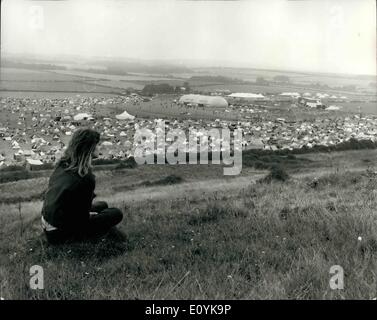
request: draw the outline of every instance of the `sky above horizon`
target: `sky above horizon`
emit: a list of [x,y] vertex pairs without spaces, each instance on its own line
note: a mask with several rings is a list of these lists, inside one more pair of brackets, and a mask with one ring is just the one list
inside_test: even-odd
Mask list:
[[56,1],[1,0],[1,51],[7,53],[19,53],[37,55],[79,55],[87,57],[103,56],[158,60],[163,59],[179,61],[191,60],[206,61],[213,66],[225,66],[284,69],[305,71],[362,74],[376,74],[376,5],[374,0],[342,0],[290,1],[286,0],[214,1],[150,0],[78,0]]

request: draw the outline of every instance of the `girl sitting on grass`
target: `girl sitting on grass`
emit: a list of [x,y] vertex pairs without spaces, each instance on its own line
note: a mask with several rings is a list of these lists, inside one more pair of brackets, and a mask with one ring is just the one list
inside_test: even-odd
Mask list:
[[42,226],[48,241],[53,244],[65,242],[69,240],[81,240],[97,236],[103,235],[122,220],[123,216],[122,212],[116,208],[109,208],[106,202],[92,202],[95,197],[95,177],[92,172],[91,165],[92,158],[97,157],[97,145],[100,140],[100,134],[94,130],[81,128],[74,132],[69,144],[62,157],[55,166],[55,169],[50,178],[47,190],[45,194],[42,210]]

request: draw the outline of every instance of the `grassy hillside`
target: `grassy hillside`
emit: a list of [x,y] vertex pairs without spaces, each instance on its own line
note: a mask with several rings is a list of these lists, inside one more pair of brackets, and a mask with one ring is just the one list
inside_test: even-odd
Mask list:
[[[104,197],[110,204],[124,209],[125,217],[119,228],[126,236],[125,242],[113,234],[85,244],[79,243],[55,247],[47,244],[40,232],[39,215],[41,205],[40,201],[0,205],[0,282],[1,296],[5,299],[240,299],[333,299],[352,298],[371,299],[376,297],[377,265],[377,178],[372,170],[364,170],[359,172],[340,171],[319,176],[293,177],[285,182],[255,183],[256,178],[243,177],[237,188],[231,187],[231,181],[224,181],[218,189],[212,181],[207,181],[213,189],[204,189],[203,184],[192,182],[198,192],[185,192],[182,180],[175,186],[152,185],[133,190],[134,194],[140,193],[146,197],[127,197],[127,191],[109,194]],[[29,288],[29,268],[36,264],[45,268],[45,290],[35,291]],[[332,291],[329,286],[331,265],[341,265],[345,272],[344,290]],[[157,192],[162,196],[145,199]]]

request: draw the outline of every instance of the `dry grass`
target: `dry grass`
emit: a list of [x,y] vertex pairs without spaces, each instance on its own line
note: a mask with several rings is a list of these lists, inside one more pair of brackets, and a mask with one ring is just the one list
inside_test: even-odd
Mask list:
[[[127,235],[127,241],[121,243],[110,235],[97,241],[55,247],[47,244],[40,232],[39,223],[40,203],[23,203],[21,209],[17,204],[1,205],[0,210],[0,280],[1,296],[6,299],[251,299],[370,299],[376,297],[377,243],[377,208],[376,178],[373,173],[364,171],[360,173],[342,172],[320,177],[315,185],[311,178],[292,179],[284,183],[275,182],[249,185],[237,190],[185,195],[178,198],[169,198],[152,201],[123,201],[119,194],[108,199],[111,205],[121,207],[125,213],[125,218],[119,228]],[[29,268],[37,263],[45,269],[45,289],[37,291],[29,289]],[[331,265],[341,265],[345,271],[345,290],[332,291],[329,286]]]

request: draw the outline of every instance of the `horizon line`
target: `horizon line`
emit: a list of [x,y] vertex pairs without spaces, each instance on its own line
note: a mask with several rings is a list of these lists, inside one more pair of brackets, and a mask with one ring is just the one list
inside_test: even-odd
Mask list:
[[[181,65],[178,61],[186,62],[186,64],[193,63],[193,64],[208,63],[208,66],[191,66],[193,68],[219,68],[248,69],[266,71],[279,71],[291,73],[305,73],[329,75],[358,76],[364,76],[377,77],[377,66],[375,73],[344,73],[329,71],[316,71],[301,69],[288,69],[276,67],[262,67],[251,66],[246,62],[239,62],[227,60],[212,60],[214,64],[219,63],[229,64],[226,66],[214,65],[210,65],[210,59],[195,59],[163,58],[139,58],[133,57],[111,56],[90,56],[79,54],[69,53],[71,54],[60,54],[56,56],[49,54],[40,54],[26,53],[3,51],[0,55],[20,55],[36,59],[38,59],[38,57],[45,58],[49,57],[56,61],[64,57],[79,57],[85,59],[112,59],[116,61],[123,60],[134,60],[140,62],[163,62],[178,66]],[[244,66],[239,66],[239,64],[244,64]],[[188,69],[190,66],[185,65]]]

